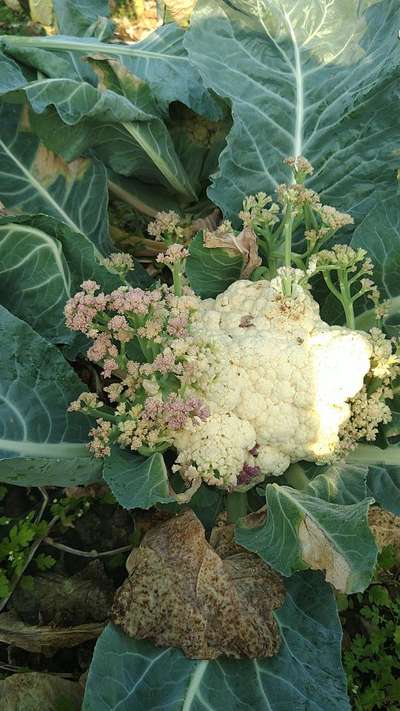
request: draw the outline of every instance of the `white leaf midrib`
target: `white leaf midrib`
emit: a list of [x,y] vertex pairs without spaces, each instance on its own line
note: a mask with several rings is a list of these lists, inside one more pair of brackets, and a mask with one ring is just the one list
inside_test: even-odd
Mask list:
[[293,46],[294,56],[294,64],[293,73],[296,89],[295,127],[293,145],[293,151],[295,157],[302,155],[303,145],[304,113],[304,81],[301,64],[300,50],[290,18],[285,10],[281,5],[283,14]]

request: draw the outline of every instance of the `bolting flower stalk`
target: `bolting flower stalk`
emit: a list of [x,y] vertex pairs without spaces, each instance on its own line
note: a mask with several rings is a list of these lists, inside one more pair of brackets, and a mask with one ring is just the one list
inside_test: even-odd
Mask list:
[[181,261],[177,261],[173,266],[172,271],[174,291],[175,296],[179,297],[182,296],[182,286],[183,264]]
[[339,285],[340,287],[341,301],[345,314],[346,320],[346,324],[350,329],[355,330],[355,320],[353,304],[353,300],[351,296],[350,287],[348,279],[348,275],[347,270],[343,269],[338,271]]
[[[292,240],[293,218],[291,206],[289,202],[286,207],[285,217],[283,230],[284,240],[284,265],[289,269],[292,267]],[[282,281],[284,296],[290,296],[292,291],[291,286],[291,280],[289,276],[285,276]]]

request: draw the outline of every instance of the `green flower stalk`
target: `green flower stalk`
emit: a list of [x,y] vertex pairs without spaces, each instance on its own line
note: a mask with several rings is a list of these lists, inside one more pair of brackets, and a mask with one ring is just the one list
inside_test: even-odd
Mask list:
[[175,243],[170,246],[164,253],[160,253],[156,258],[157,263],[162,264],[168,267],[172,273],[173,280],[174,294],[178,297],[182,296],[183,280],[186,259],[190,252],[186,248],[179,244]]

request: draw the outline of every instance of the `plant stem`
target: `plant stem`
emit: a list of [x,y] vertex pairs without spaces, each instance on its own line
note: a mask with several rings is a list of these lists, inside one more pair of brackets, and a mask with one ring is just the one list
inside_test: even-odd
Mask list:
[[246,515],[248,510],[247,499],[247,492],[233,492],[227,495],[227,505],[228,521],[231,523],[237,523],[239,519]]
[[339,270],[338,275],[341,295],[341,299],[346,318],[346,323],[349,328],[355,330],[355,319],[354,312],[353,303],[350,291],[350,287],[348,281],[348,276],[347,271],[343,270]]
[[291,207],[289,203],[286,208],[285,223],[283,231],[284,237],[284,242],[285,252],[284,250],[285,267],[290,268],[292,263],[292,234],[293,220],[292,216]]
[[[293,218],[290,204],[287,204],[283,227],[284,245],[284,266],[289,269],[292,265],[292,238]],[[285,276],[282,280],[283,292],[285,296],[291,296],[291,280],[290,276]]]
[[132,550],[133,544],[123,546],[116,549],[101,552],[93,551],[85,551],[78,549],[73,548],[53,540],[51,537],[45,536],[47,537],[43,539],[43,543],[50,546],[73,555],[84,557],[91,558],[105,557],[127,552]]
[[292,464],[289,468],[285,473],[285,478],[288,484],[292,487],[298,490],[304,490],[310,482],[310,481],[299,464]]
[[182,294],[182,264],[178,260],[173,266],[172,275],[173,275],[174,295],[180,297]]

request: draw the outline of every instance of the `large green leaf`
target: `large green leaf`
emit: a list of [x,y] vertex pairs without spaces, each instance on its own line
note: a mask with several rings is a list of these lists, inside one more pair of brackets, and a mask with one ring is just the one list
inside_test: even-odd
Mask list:
[[198,0],[184,41],[190,58],[198,68],[206,86],[231,102],[234,122],[227,146],[220,158],[220,169],[208,194],[231,218],[240,208],[243,196],[263,190],[269,193],[280,183],[288,180],[290,174],[281,161],[289,155],[304,155],[314,164],[315,174],[309,185],[321,192],[325,201],[362,217],[379,199],[379,191],[395,189],[395,171],[398,166],[398,72],[400,52],[397,30],[400,23],[400,8],[398,0],[305,0],[296,3],[290,0],[237,0],[233,3],[222,0]]
[[118,59],[132,74],[148,82],[154,94],[166,111],[169,104],[178,100],[198,113],[213,119],[221,118],[223,114],[219,105],[205,88],[198,72],[189,60],[183,44],[184,31],[172,23],[160,28],[140,42],[133,45],[113,43],[108,44],[89,37],[84,38],[63,36],[45,37],[2,37],[1,44],[11,51],[19,46],[26,49],[40,48],[55,52],[65,51],[79,56],[100,52],[102,56]]
[[0,53],[0,93],[17,89],[24,84],[26,80],[19,67],[12,59],[5,56],[4,54]]
[[7,208],[20,212],[37,213],[45,213],[62,221],[71,229],[77,232],[81,232],[95,244],[103,254],[109,252],[112,246],[108,234],[108,224],[107,205],[108,201],[107,178],[104,166],[98,161],[87,158],[77,160],[68,164],[46,148],[31,132],[26,111],[21,106],[4,104],[0,106],[0,199]]
[[169,494],[168,474],[162,455],[158,452],[147,459],[114,446],[111,456],[105,459],[104,468],[104,478],[120,505],[127,509],[136,508],[148,509],[158,502],[166,503],[172,500]]
[[287,595],[284,605],[276,614],[282,637],[282,645],[278,655],[270,659],[242,660],[219,659],[215,661],[187,659],[180,650],[171,648],[157,648],[148,642],[128,638],[113,625],[109,625],[98,640],[88,678],[82,711],[147,711],[152,708],[173,711],[281,711],[292,709],[318,711],[346,711],[350,710],[340,656],[341,630],[334,598],[330,589],[317,573],[298,574],[287,581]]
[[[400,260],[400,197],[396,195],[385,200],[382,200],[378,206],[371,210],[353,234],[351,245],[356,248],[363,247],[372,259],[374,264],[374,279],[382,293],[382,299],[389,300],[389,320],[400,317],[400,282],[399,278]],[[360,312],[357,318],[357,327],[367,329],[374,323],[374,313],[370,301],[365,303],[366,310]]]
[[370,493],[381,507],[399,516],[400,516],[400,462],[398,466],[389,466],[385,467],[373,466],[369,466],[368,479],[368,488]]
[[355,504],[344,505],[328,502],[307,493],[300,492],[289,487],[268,483],[266,490],[267,513],[265,523],[257,528],[242,525],[237,530],[236,538],[238,543],[256,553],[275,569],[286,576],[309,567],[326,571],[326,577],[337,589],[350,594],[364,589],[369,584],[376,560],[377,550],[374,539],[368,527],[367,519],[368,509],[372,499],[365,499]]
[[[166,183],[179,193],[196,198],[192,184],[179,158],[170,135],[164,122],[160,117],[160,110],[148,84],[130,73],[122,64],[115,60],[101,60],[91,59],[91,64],[100,80],[99,85],[103,92],[110,91],[125,98],[151,119],[140,122],[123,122],[121,135],[114,137],[107,126],[105,134],[96,141],[98,155],[117,172],[124,175],[134,175],[140,178],[146,156],[152,167],[152,171],[147,167],[148,174],[144,176],[149,182],[153,179],[154,165]],[[135,151],[135,146],[140,149]]]
[[359,465],[366,465],[369,467],[367,483],[369,491],[379,505],[397,515],[400,515],[400,444],[392,445],[384,449],[382,449],[374,445],[360,444],[350,456],[347,460]]
[[158,211],[164,211],[173,210],[179,213],[180,209],[179,204],[174,196],[167,192],[163,186],[156,186],[144,183],[133,178],[125,178],[108,168],[108,183],[111,194],[131,206],[136,210],[150,217],[155,217]]
[[81,381],[56,348],[41,337],[28,325],[0,306],[0,459],[0,480],[25,485],[65,485],[90,481],[100,477],[101,466],[89,457],[89,452],[85,444],[90,423],[88,419],[81,415],[67,413],[68,404],[84,389]]
[[240,254],[232,255],[228,251],[221,248],[208,248],[203,246],[203,239],[201,234],[197,234],[190,244],[189,249],[189,256],[186,261],[186,272],[191,288],[203,298],[207,298],[214,297],[223,292],[230,284],[239,279],[243,265],[243,258]]
[[[148,162],[159,171],[160,176],[175,191],[195,200],[196,195],[176,152],[174,145],[147,84],[134,77],[115,60],[111,66],[106,62],[92,62],[101,76],[101,83],[98,89],[86,81],[67,78],[43,78],[20,87],[34,112],[41,114],[53,106],[64,123],[71,127],[83,122],[79,148],[97,146],[100,157],[118,172],[125,175],[138,174],[142,162]],[[154,177],[150,171],[148,178]]]
[[[0,303],[9,309],[13,314],[26,321],[42,336],[55,343],[71,343],[75,336],[65,325],[64,308],[67,299],[79,290],[82,281],[92,279],[100,283],[104,290],[109,291],[119,287],[122,281],[101,265],[101,255],[91,241],[80,233],[74,232],[60,222],[46,216],[23,215],[11,217],[0,217]],[[136,286],[148,285],[147,273],[137,264],[132,274],[131,282]]]
[[110,13],[110,6],[108,0],[53,0],[58,29],[60,33],[80,36],[101,34],[101,38],[107,39],[112,33],[113,26],[111,22],[104,22]]
[[305,493],[335,504],[345,505],[358,503],[367,497],[367,488],[366,484],[368,469],[366,466],[350,464],[345,462],[340,462],[323,469],[325,470],[313,478],[305,489]]

